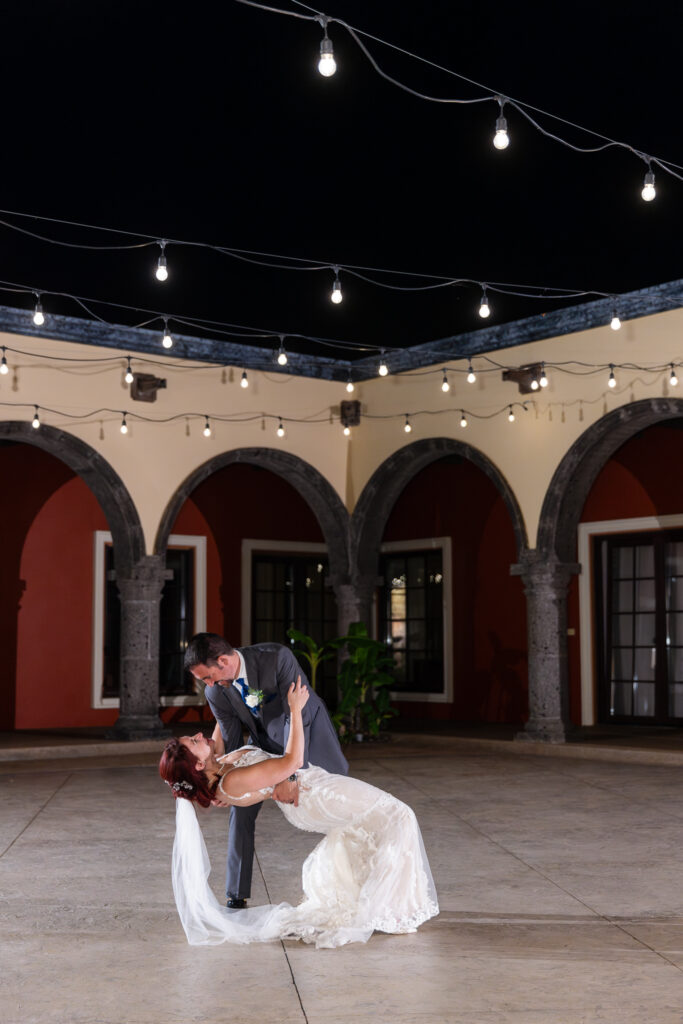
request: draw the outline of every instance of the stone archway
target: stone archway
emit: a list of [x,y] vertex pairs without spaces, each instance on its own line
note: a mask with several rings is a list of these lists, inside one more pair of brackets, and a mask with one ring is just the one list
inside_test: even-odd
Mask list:
[[576,533],[582,510],[591,488],[603,466],[624,443],[645,428],[667,420],[683,418],[683,399],[660,398],[637,401],[620,407],[594,423],[574,442],[557,467],[546,493],[540,516],[536,550],[524,552],[514,571],[523,578],[528,601],[529,645],[529,685],[530,717],[522,738],[562,742],[568,727],[567,594],[570,576],[581,571],[581,566],[575,563]]
[[[0,439],[33,445],[56,457],[81,477],[97,499],[107,519],[112,534],[117,582],[122,599],[121,646],[120,715],[112,734],[117,738],[130,739],[165,734],[158,712],[158,598],[163,584],[162,565],[157,558],[146,556],[143,530],[137,511],[126,487],[116,472],[98,452],[82,440],[58,428],[43,424],[37,431],[28,422],[0,422]],[[155,602],[149,594],[158,588]]]
[[270,448],[243,448],[221,453],[204,463],[192,472],[175,491],[167,505],[158,528],[155,544],[155,555],[164,559],[172,526],[186,500],[201,483],[218,471],[233,464],[248,464],[267,469],[283,478],[295,488],[312,510],[320,526],[328,551],[331,582],[337,598],[341,629],[345,628],[344,611],[350,576],[349,563],[349,516],[341,498],[326,478],[311,465],[295,455]]
[[462,457],[477,466],[492,482],[501,495],[511,518],[518,554],[525,550],[527,543],[527,533],[520,507],[509,485],[498,469],[483,453],[466,443],[447,438],[433,438],[414,442],[396,451],[380,465],[363,489],[351,519],[351,556],[354,569],[352,584],[355,607],[353,617],[369,622],[371,598],[376,584],[379,547],[390,512],[402,491],[418,472],[439,459],[453,455]]

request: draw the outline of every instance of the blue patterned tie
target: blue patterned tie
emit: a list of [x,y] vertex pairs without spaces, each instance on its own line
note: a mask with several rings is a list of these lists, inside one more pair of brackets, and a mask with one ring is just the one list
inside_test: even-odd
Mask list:
[[246,699],[247,697],[249,688],[246,683],[243,677],[233,680],[233,685],[236,686],[241,695],[243,702],[254,718],[258,718],[258,706],[254,707],[250,707],[247,703]]

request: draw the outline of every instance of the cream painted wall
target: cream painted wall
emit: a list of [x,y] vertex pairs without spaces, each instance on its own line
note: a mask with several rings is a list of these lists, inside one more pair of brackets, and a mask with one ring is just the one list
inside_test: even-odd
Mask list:
[[[605,413],[629,401],[666,395],[668,374],[617,370],[618,387],[607,389],[607,372],[578,377],[548,367],[549,388],[527,398],[529,413],[516,408],[516,422],[509,424],[505,413],[492,419],[476,419],[474,413],[486,416],[510,402],[523,401],[515,384],[502,382],[500,370],[484,373],[486,357],[474,357],[477,382],[469,386],[465,380],[466,361],[438,363],[431,373],[392,375],[359,384],[353,397],[362,400],[363,419],[350,440],[343,437],[337,417],[330,421],[331,413],[347,395],[343,384],[249,371],[250,388],[239,388],[241,368],[223,371],[181,361],[133,357],[133,368],[168,379],[155,404],[132,402],[123,379],[125,360],[117,351],[48,340],[4,335],[0,343],[31,355],[6,354],[12,372],[0,378],[0,417],[31,421],[33,402],[41,406],[41,421],[73,433],[97,450],[121,476],[141,516],[148,551],[152,551],[159,520],[174,490],[197,467],[218,453],[242,447],[263,446],[286,450],[311,464],[328,479],[351,511],[375,469],[394,451],[418,439],[443,436],[464,440],[487,456],[506,478],[521,507],[532,547],[535,543],[539,515],[546,490],[563,455],[581,433]],[[513,366],[534,362],[665,363],[683,360],[683,311],[677,310],[625,323],[618,333],[606,327],[489,354],[503,364]],[[203,438],[203,418],[145,425],[129,418],[129,435],[120,435],[120,412],[104,413],[80,422],[47,410],[81,414],[100,407],[137,412],[160,419],[181,413],[255,415],[251,423],[213,424],[213,437]],[[278,440],[275,420],[261,420],[261,412],[307,421],[286,424],[287,436]],[[48,354],[85,360],[112,356],[116,363],[51,363]],[[462,371],[450,373],[450,394],[440,391],[443,365]],[[413,429],[408,436],[403,430],[403,415],[410,412]],[[468,428],[458,426],[462,407],[468,412]],[[683,382],[670,394],[683,396]]]
[[[241,367],[223,375],[221,370],[168,359],[166,366],[134,356],[132,369],[166,378],[168,389],[159,391],[156,403],[133,402],[123,378],[127,361],[117,351],[43,339],[0,335],[0,344],[32,354],[26,356],[7,351],[10,374],[0,377],[0,417],[4,420],[32,420],[34,402],[41,406],[41,422],[68,431],[96,449],[122,478],[141,517],[148,553],[152,552],[159,521],[170,498],[182,481],[202,463],[224,451],[255,446],[286,450],[314,466],[345,497],[348,443],[341,433],[338,420],[330,424],[330,408],[344,396],[344,385],[249,370],[249,389],[240,388]],[[255,415],[253,422],[228,424],[212,422],[213,436],[203,437],[204,415]],[[201,418],[164,423],[138,423],[132,414],[137,413],[159,419],[190,411],[202,414]],[[285,424],[287,433],[283,440],[276,437],[277,424],[273,419],[262,421],[261,412],[312,421]],[[115,364],[54,363],[44,357],[50,354],[84,360],[114,356]],[[81,414],[100,407],[116,410],[79,421],[47,411],[52,408],[62,413]],[[120,434],[121,414],[117,410],[129,411],[129,434]]]
[[[484,356],[473,359],[477,382],[466,384],[466,360],[438,363],[430,374],[394,375],[364,383],[356,392],[362,401],[363,419],[354,433],[348,492],[355,502],[375,469],[393,452],[419,439],[443,436],[463,440],[487,456],[507,480],[521,507],[531,548],[535,545],[538,522],[544,496],[560,460],[579,436],[601,416],[630,401],[670,395],[683,398],[683,370],[679,370],[681,385],[668,389],[669,372],[647,373],[616,369],[617,388],[607,388],[608,370],[589,376],[574,376],[548,367],[549,388],[528,396],[521,396],[515,383],[502,381],[501,371],[481,373],[488,365]],[[683,311],[676,310],[625,323],[617,333],[606,327],[534,343],[487,355],[506,366],[517,366],[537,362],[637,363],[642,366],[683,360]],[[476,419],[472,414],[488,415],[510,402],[527,401],[528,413],[515,406],[516,421],[510,424],[505,413],[490,420]],[[444,365],[462,371],[450,374],[451,390],[447,395],[440,390]],[[411,413],[412,433],[404,433],[404,413]],[[468,414],[468,427],[460,428],[460,410],[464,407]],[[398,414],[396,419],[370,419],[370,415]],[[418,410],[430,410],[438,415],[417,415]]]

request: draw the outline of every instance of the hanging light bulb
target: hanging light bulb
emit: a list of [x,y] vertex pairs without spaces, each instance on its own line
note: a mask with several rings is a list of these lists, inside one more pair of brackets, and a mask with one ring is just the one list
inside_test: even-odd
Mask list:
[[465,428],[467,427],[468,423],[464,410],[461,410],[461,414],[460,425],[461,428]]
[[378,374],[383,377],[387,376],[389,371],[385,360],[384,353],[383,349],[381,353],[380,362],[378,368]]
[[515,416],[512,405],[510,405],[509,408],[508,421],[511,423],[515,421]]
[[5,346],[2,346],[2,358],[0,361],[0,374],[4,375],[8,374],[9,370],[6,358],[6,350]]
[[128,433],[128,427],[126,419],[126,414],[124,411],[122,414],[122,421],[120,427],[120,433],[124,435]]
[[283,438],[285,435],[285,431],[282,419],[280,417],[278,427],[276,433],[279,438]]
[[321,21],[324,31],[324,37],[320,45],[320,56],[318,64],[318,71],[324,77],[330,77],[335,74],[337,66],[334,57],[333,45],[327,34],[327,18],[323,20],[321,15]]
[[155,275],[158,281],[165,282],[168,278],[168,274],[167,261],[165,251],[166,242],[160,240],[158,243],[161,249],[160,256],[159,254]]
[[539,381],[540,387],[545,389],[548,385],[548,380],[545,369],[545,365],[544,361],[541,365],[541,375]]
[[162,339],[162,344],[164,348],[168,349],[172,348],[174,343],[168,327],[168,322],[167,318],[164,318],[164,333]]
[[538,377],[535,372],[530,384],[531,390],[536,391],[539,389],[540,385]]
[[613,331],[618,331],[621,327],[621,321],[618,315],[616,306],[613,307],[612,317],[610,322],[610,326]]
[[655,176],[651,169],[645,174],[643,187],[641,193],[642,199],[647,202],[653,201],[656,195],[655,182]]
[[674,386],[674,387],[678,385],[678,378],[675,372],[674,364],[672,362],[671,366],[671,370],[669,382],[670,386]]
[[350,394],[354,392],[355,386],[351,377],[350,372],[347,379],[346,387],[346,391]]
[[500,107],[499,116],[496,121],[495,130],[495,134],[493,140],[493,144],[495,148],[502,151],[508,147],[510,141],[508,133],[508,128],[507,121],[503,114],[504,102],[501,98],[498,98],[499,106]]
[[32,422],[32,427],[35,429],[39,429],[41,424],[40,423],[39,412],[39,408],[36,404],[34,416]]
[[476,378],[471,361],[470,361],[468,365],[467,382],[471,384],[475,382]]
[[286,366],[288,362],[288,359],[286,351],[284,347],[284,336],[280,336],[280,345],[277,356],[277,361],[280,366]]
[[205,425],[203,429],[203,436],[207,438],[211,436],[212,432],[210,424],[209,416],[205,416]]
[[339,277],[339,267],[334,268],[335,274],[335,278],[332,291],[330,297],[331,301],[335,304],[340,304],[343,298],[340,280]]
[[448,380],[446,369],[444,368],[443,372],[443,376],[441,388],[442,392],[447,393],[450,391],[450,384]]
[[410,433],[412,430],[412,426],[411,426],[408,414],[406,414],[404,428],[405,433]]
[[483,290],[479,310],[479,316],[484,319],[488,318],[491,312],[490,307],[488,303],[486,286],[483,286]]
[[351,430],[349,426],[347,425],[348,426],[344,426],[343,431],[344,436],[349,437],[350,437],[351,433]]
[[45,321],[40,295],[36,294],[36,300],[33,317],[33,323],[37,326],[42,326]]
[[608,380],[608,385],[611,389],[616,387],[616,379],[614,373],[614,368],[613,364],[609,364],[610,366],[610,372]]
[[124,379],[126,384],[132,384],[134,380],[134,377],[131,366],[131,357],[127,357],[127,367]]
[[249,383],[247,373],[246,371],[243,371],[241,377],[240,384],[241,388],[245,389],[249,387]]

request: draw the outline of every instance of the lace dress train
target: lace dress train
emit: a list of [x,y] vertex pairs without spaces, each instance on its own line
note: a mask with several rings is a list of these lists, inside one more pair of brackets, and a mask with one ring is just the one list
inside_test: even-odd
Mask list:
[[[411,808],[384,791],[353,778],[331,774],[316,766],[299,771],[300,793],[299,806],[279,804],[285,816],[295,827],[325,836],[304,862],[302,873],[303,900],[296,908],[286,903],[230,912],[219,905],[208,886],[209,860],[192,805],[184,800],[177,800],[178,821],[174,849],[174,890],[181,919],[190,944],[242,943],[294,937],[321,947],[336,947],[352,941],[366,942],[374,930],[393,933],[411,932],[438,912],[437,896],[417,821]],[[253,763],[263,758],[263,752],[251,748],[237,764]]]

